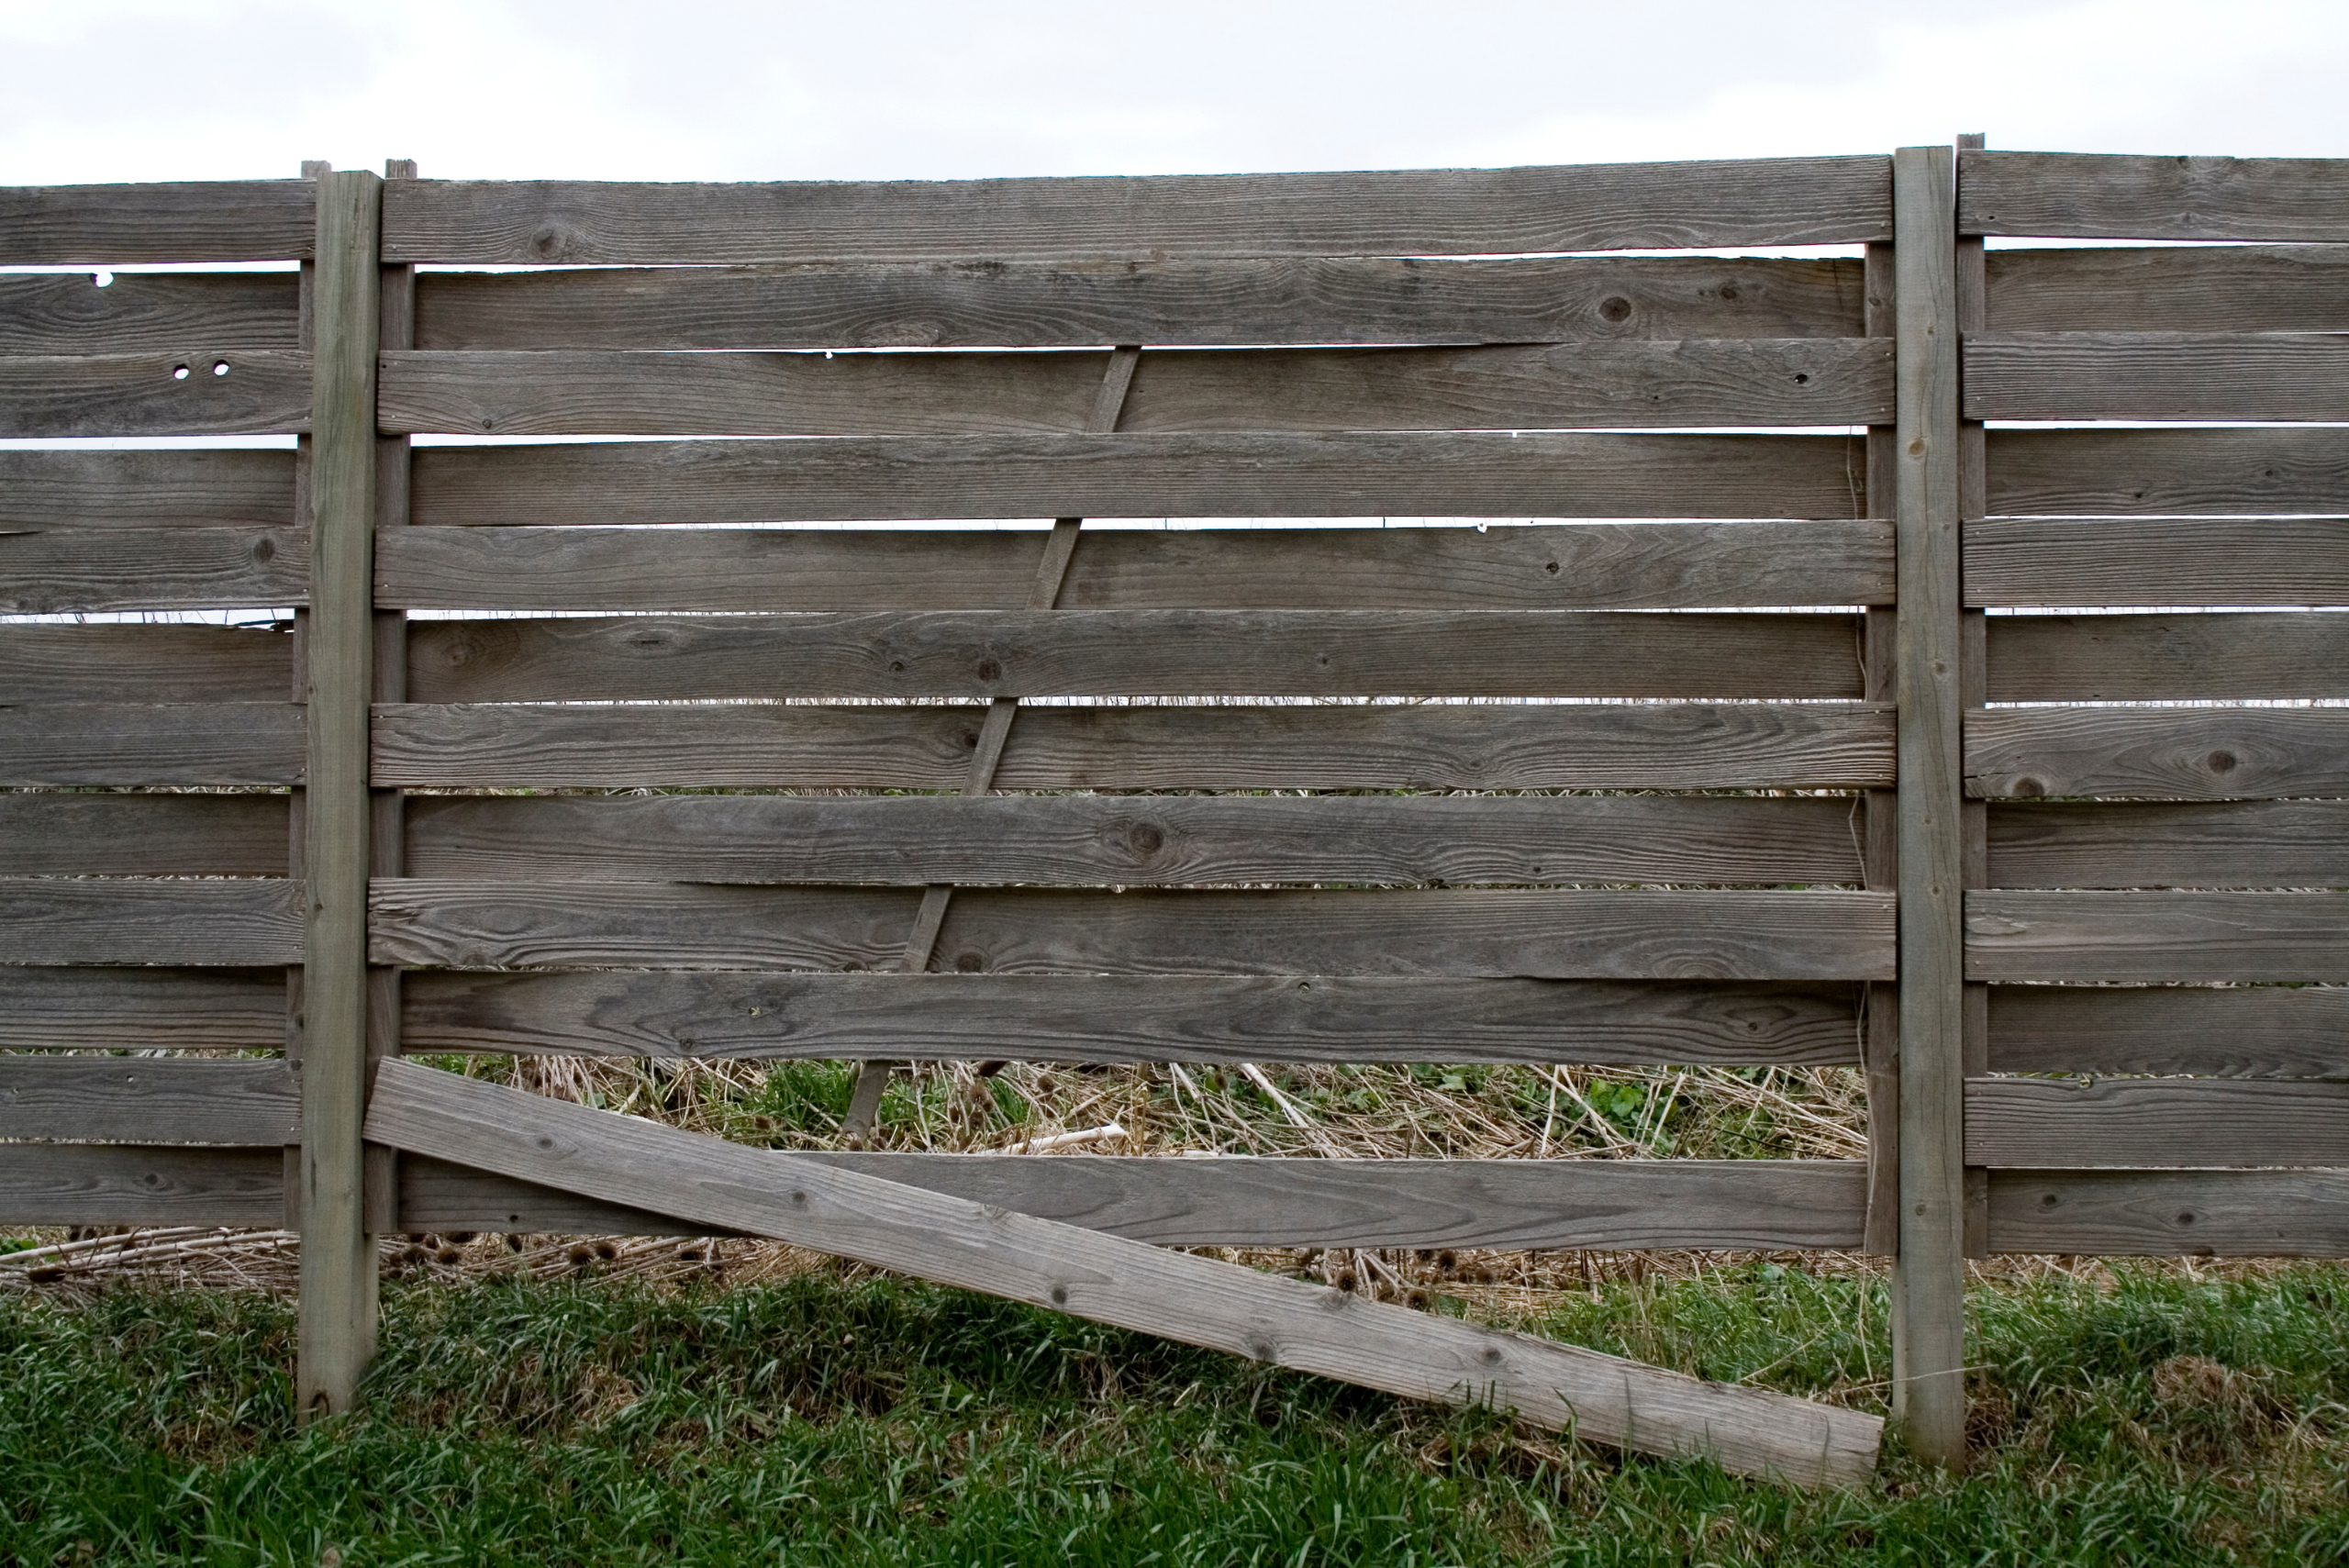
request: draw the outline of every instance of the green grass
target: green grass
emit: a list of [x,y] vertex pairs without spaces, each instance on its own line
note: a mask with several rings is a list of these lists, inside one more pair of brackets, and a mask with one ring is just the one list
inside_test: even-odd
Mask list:
[[[1489,1413],[1445,1413],[943,1289],[823,1273],[776,1285],[662,1295],[591,1283],[393,1287],[364,1414],[300,1432],[288,1418],[291,1309],[262,1296],[117,1291],[85,1306],[0,1298],[0,1562],[1079,1564],[2294,1563],[2349,1561],[2349,1273],[2314,1266],[2221,1284],[2149,1269],[2093,1284],[2053,1273],[1976,1291],[1979,1469],[1955,1482],[1892,1459],[1874,1489],[1811,1496],[1731,1478],[1705,1463],[1635,1461],[1518,1434]],[[1537,1325],[1553,1334],[1701,1372],[1867,1404],[1879,1394],[1887,1355],[1880,1287],[1753,1263],[1696,1283],[1603,1284]]]

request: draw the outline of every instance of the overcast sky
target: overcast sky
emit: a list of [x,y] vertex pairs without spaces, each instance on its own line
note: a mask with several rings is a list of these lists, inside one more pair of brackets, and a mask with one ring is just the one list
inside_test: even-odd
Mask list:
[[1109,0],[828,0],[823,4],[613,0],[0,0],[0,183],[293,175],[306,156],[359,168],[414,156],[427,177],[850,178],[1434,166],[1866,151],[1982,129],[1994,148],[2349,156],[2349,5],[2338,0],[1976,0],[1972,5],[1784,5],[1745,0],[1676,0],[1676,4],[1211,0],[1140,6]]

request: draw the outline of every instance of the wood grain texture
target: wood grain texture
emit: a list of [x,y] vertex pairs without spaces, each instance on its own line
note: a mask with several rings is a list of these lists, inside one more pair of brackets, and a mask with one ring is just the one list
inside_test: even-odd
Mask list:
[[[1265,706],[1038,708],[1011,738],[996,783],[1002,789],[1862,788],[1891,780],[1890,715],[1864,705],[1657,705],[1515,706]],[[734,706],[704,709],[658,706],[379,706],[374,722],[374,783],[388,787],[832,786],[958,790],[985,711],[976,707]]]
[[1351,255],[1419,256],[1835,243],[1885,237],[1890,226],[1887,159],[1876,156],[1433,171],[907,182],[716,183],[397,182],[386,191],[384,259],[389,261],[551,264],[725,263],[839,259],[1017,261]]
[[303,770],[303,709],[298,704],[256,702],[173,705],[122,704],[49,704],[0,708],[0,784],[14,786],[103,785],[136,787],[281,785],[300,783]]
[[231,350],[295,350],[297,347],[298,277],[292,273],[120,273],[98,287],[90,273],[28,273],[0,276],[0,355],[86,355],[171,351],[194,343]]
[[[1632,340],[1525,346],[1151,351],[1135,374],[1118,428],[1130,432],[1525,429],[1686,426],[1831,426],[1884,418],[1890,409],[1890,345],[1858,339]],[[378,415],[385,430],[489,434],[948,436],[1085,432],[1104,356],[1091,352],[541,351],[385,352]],[[0,361],[0,430],[11,407],[8,361]]]
[[[1546,882],[1857,883],[1860,873],[1853,803],[1831,798],[1507,797],[1487,798],[865,797],[702,795],[635,798],[417,796],[408,803],[407,868],[418,877],[634,879],[710,883],[1056,884],[1143,885],[1198,883],[1538,884]],[[0,835],[12,801],[39,797],[0,797]],[[2349,816],[2343,818],[2343,854],[2349,854]]]
[[299,962],[301,884],[280,879],[219,880],[0,878],[0,950],[10,965],[147,964],[249,966]]
[[2339,515],[2349,492],[2349,428],[2314,427],[2304,428],[1994,430],[1987,433],[1987,512],[1991,515]]
[[2011,888],[2049,887],[2111,888],[2349,885],[2349,803],[2328,801],[2230,802],[2204,804],[2117,803],[2043,805],[2002,804],[1989,807],[1987,831],[1991,885]]
[[292,528],[200,528],[14,530],[0,532],[0,613],[25,614],[150,609],[202,609],[299,606],[307,595],[307,534]]
[[1987,252],[1987,330],[2000,334],[2037,332],[2303,332],[2349,329],[2349,246],[2288,245],[2172,248],[2016,249]]
[[1034,264],[987,261],[429,274],[417,280],[417,350],[696,349],[1190,346],[1525,343],[1573,339],[1860,337],[1860,267],[1849,259],[1550,257],[1484,260],[1270,257],[1219,261]]
[[[1728,518],[1850,518],[1865,516],[1865,462],[1858,439],[1834,436],[1431,433],[1099,435],[605,443],[507,449],[440,447],[415,454],[411,523],[420,526],[989,518],[1509,517]],[[2349,475],[2349,442],[2342,442],[2340,473]]]
[[1991,617],[1987,628],[1988,700],[2004,702],[2304,698],[2349,696],[2349,615],[2309,613],[2205,613],[2160,615]]
[[214,626],[115,623],[95,625],[26,624],[0,626],[0,693],[17,705],[72,703],[211,704],[283,702],[290,688],[292,639],[270,630]]
[[2349,981],[2349,894],[2323,892],[1997,890],[1970,892],[1966,899],[1967,978],[1985,981]]
[[794,1163],[700,1136],[483,1084],[394,1059],[382,1066],[366,1128],[371,1137],[404,1150],[816,1248],[868,1263],[1419,1398],[1484,1400],[1539,1424],[1653,1451],[1709,1452],[1727,1467],[1824,1483],[1856,1484],[1873,1472],[1882,1424],[1874,1418],[1743,1387],[1707,1384],[1630,1362],[1424,1314],[806,1161]]
[[[1828,605],[1888,602],[1892,590],[1890,528],[1880,521],[1772,521],[1384,528],[1086,529],[1058,599],[1061,609],[1697,609],[1759,604]],[[378,540],[377,603],[429,609],[640,610],[748,612],[997,609],[1019,606],[1044,537],[1040,530],[507,528],[404,528]]]
[[0,187],[0,265],[138,262],[191,262],[308,258],[314,252],[314,182],[301,180],[198,182]]
[[2205,799],[2349,795],[2349,714],[2332,709],[2223,708],[2194,709],[1997,709],[1974,715],[1967,726],[1966,791],[1975,796],[2103,795]]
[[2019,334],[1970,339],[1965,348],[1965,407],[1967,417],[1985,419],[2331,420],[2349,419],[2349,335],[2310,331],[2257,333],[2169,333],[2139,331]]
[[2349,239],[2349,160],[2146,156],[1976,150],[1961,155],[1957,224],[1962,233],[2061,238],[2336,242]]
[[2098,1081],[1986,1078],[1966,1084],[1967,1162],[1995,1168],[2045,1170],[2081,1168],[2155,1169],[2349,1164],[2349,1084],[2168,1078]]
[[287,527],[295,521],[295,456],[291,450],[0,450],[0,526],[38,529],[73,527]]
[[287,1040],[286,980],[284,970],[182,969],[153,967],[91,969],[0,966],[0,1050],[282,1050]]
[[2242,1077],[2349,1078],[2349,988],[2328,986],[1992,986],[1989,993],[1989,1068],[2003,1073],[2178,1073]]
[[284,1154],[279,1147],[242,1149],[115,1146],[57,1147],[31,1144],[0,1144],[0,1213],[15,1225],[206,1225],[276,1228],[284,1216]]
[[607,971],[516,974],[414,973],[406,977],[403,1037],[412,1051],[555,1054],[587,1052],[670,1059],[1012,1056],[1021,1060],[1091,1062],[1480,1061],[1849,1065],[1859,1056],[1853,986],[1331,976],[1210,977],[963,974],[799,974]]
[[2176,606],[2349,606],[2349,517],[2239,519],[2187,518],[2024,518],[1968,521],[1965,537],[1966,596],[1970,604],[2041,607],[2121,604]]
[[198,344],[157,353],[77,356],[16,356],[0,358],[0,438],[34,439],[216,435],[296,432],[308,428],[311,372],[307,355],[285,350],[251,350]]
[[[963,973],[1273,973],[1651,979],[1891,979],[1892,898],[1861,892],[1596,891],[1277,891],[1100,894],[970,889],[956,897],[937,940],[937,964]],[[461,968],[639,966],[769,969],[887,969],[897,960],[916,901],[909,889],[794,889],[631,883],[501,883],[379,879],[371,895],[371,954],[377,963]]]
[[0,875],[284,876],[287,873],[288,800],[282,795],[148,795],[0,793]]
[[298,1142],[298,1091],[293,1074],[284,1061],[228,1061],[0,1056],[0,1138],[53,1142],[195,1143],[250,1146]]
[[1089,610],[941,611],[704,618],[632,617],[422,621],[409,636],[407,696],[418,704],[807,696],[874,698],[1071,695],[1486,695],[1842,698],[1862,696],[1855,617],[1608,614],[1604,612]]
[[1989,1185],[1989,1236],[1992,1251],[1999,1253],[2181,1256],[2349,1257],[2349,1173],[2338,1172],[2226,1171],[2165,1173],[1992,1172]]

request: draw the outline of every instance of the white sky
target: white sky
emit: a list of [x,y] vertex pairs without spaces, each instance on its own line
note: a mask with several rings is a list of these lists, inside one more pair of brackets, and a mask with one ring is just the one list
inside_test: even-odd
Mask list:
[[414,0],[396,6],[272,0],[0,0],[0,184],[179,178],[291,177],[306,156],[359,168],[414,156],[427,177],[851,178],[1432,166],[1870,151],[1985,130],[1992,147],[2252,155],[2349,156],[2349,5],[2341,0],[1975,0],[1974,5],[1789,5],[1753,0],[1678,0],[1678,4],[1228,0],[1116,1],[829,0],[825,4],[615,0]]

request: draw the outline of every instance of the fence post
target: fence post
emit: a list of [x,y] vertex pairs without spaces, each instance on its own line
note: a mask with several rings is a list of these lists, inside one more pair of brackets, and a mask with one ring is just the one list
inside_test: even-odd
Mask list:
[[1956,1467],[1965,1458],[1962,1085],[1964,1030],[1962,870],[1962,636],[1960,620],[1958,369],[1954,155],[1948,147],[1900,148],[1894,156],[1897,375],[1897,631],[1899,995],[1899,1254],[1893,1281],[1894,1414],[1912,1451],[1933,1463]]
[[378,278],[381,181],[370,172],[323,172],[317,182],[311,453],[312,562],[306,635],[307,717],[306,861],[306,897],[302,1096],[301,1220],[297,1401],[304,1418],[346,1409],[373,1350],[377,1272],[365,1218],[362,1140],[367,1038],[366,906],[370,847],[369,741],[372,650],[372,550],[376,514],[376,381],[380,310]]

